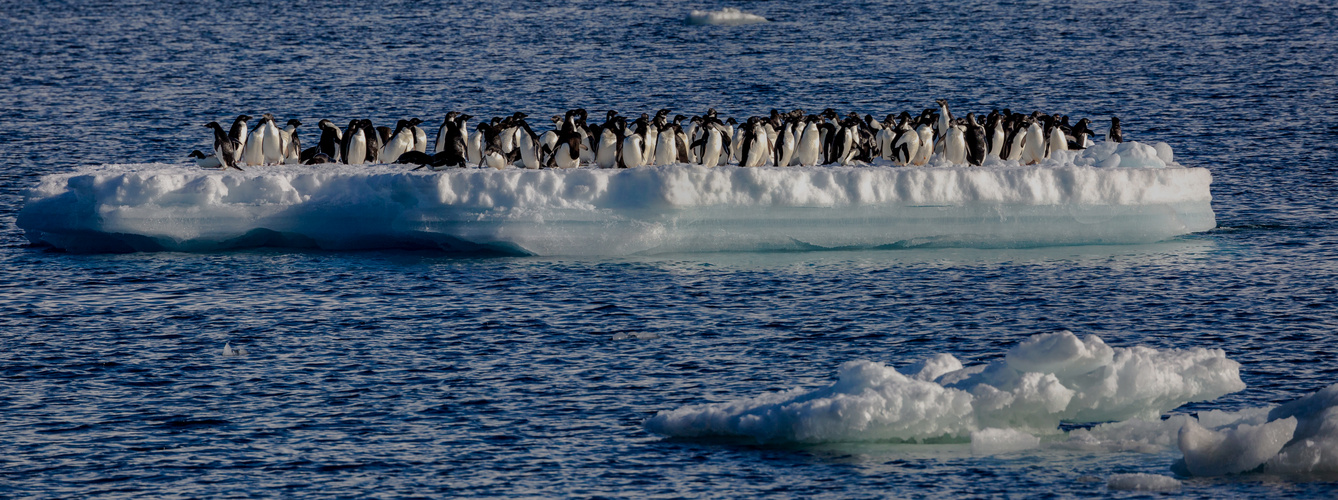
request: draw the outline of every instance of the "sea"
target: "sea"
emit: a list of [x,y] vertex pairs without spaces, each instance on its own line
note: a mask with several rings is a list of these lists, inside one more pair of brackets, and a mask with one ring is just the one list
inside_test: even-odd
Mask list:
[[[1182,480],[1176,495],[1209,498],[1332,498],[1338,490],[1335,477],[1300,478],[1250,474],[1205,478],[1175,476],[1176,450],[1087,452],[1049,448],[981,457],[963,443],[850,442],[793,444],[664,437],[642,426],[659,411],[830,384],[843,362],[868,360],[900,366],[943,352],[970,364],[990,362],[1032,335],[1067,330],[1118,346],[1222,349],[1240,368],[1246,390],[1171,410],[1172,415],[1260,407],[1292,400],[1338,382],[1338,6],[1331,1],[1150,1],[888,2],[823,0],[710,2],[607,1],[82,1],[0,2],[0,402],[0,498],[963,498],[1053,498],[1148,495],[1107,489],[1115,474],[1158,474]],[[659,109],[740,117],[789,109],[919,113],[940,97],[959,114],[1006,108],[1092,118],[1099,134],[1118,115],[1127,139],[1171,144],[1178,164],[1209,169],[1218,228],[1153,244],[1002,249],[957,248],[691,254],[599,259],[450,254],[416,249],[344,252],[267,248],[208,253],[72,254],[32,245],[15,223],[25,193],[41,176],[104,163],[188,163],[187,152],[212,147],[205,123],[267,112],[304,121],[299,136],[314,145],[318,119],[370,118],[379,125],[415,116],[434,126],[451,109],[487,118],[522,111],[539,119],[577,107],[636,115]],[[686,25],[689,12],[726,7],[763,16],[770,22],[740,26]],[[246,354],[224,357],[225,344]]]

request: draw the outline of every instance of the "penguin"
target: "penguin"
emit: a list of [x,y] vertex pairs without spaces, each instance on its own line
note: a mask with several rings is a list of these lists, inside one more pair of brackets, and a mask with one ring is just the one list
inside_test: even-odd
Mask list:
[[266,120],[262,117],[256,128],[250,132],[250,136],[246,141],[243,147],[242,162],[250,166],[256,166],[263,165],[265,160],[264,151],[264,140],[266,133]]
[[[722,157],[718,163],[722,165],[728,164],[733,159],[740,158],[741,139],[743,128],[738,126],[738,122],[735,118],[731,117],[725,120],[723,127],[723,131],[731,139],[731,147],[722,152]],[[743,160],[739,160],[740,164]]]
[[417,118],[411,118],[409,126],[413,134],[414,143],[412,150],[422,153],[426,153],[427,143],[426,134],[424,130],[418,126],[423,122]]
[[889,113],[885,118],[878,131],[876,132],[875,139],[879,158],[887,160],[894,160],[893,142],[898,132],[897,128],[893,126],[894,115]]
[[787,116],[784,124],[777,137],[778,142],[773,149],[773,164],[777,166],[789,166],[792,161],[797,140],[796,138],[798,123],[796,119]]
[[553,129],[547,131],[541,135],[539,148],[540,152],[540,160],[541,164],[546,165],[547,161],[546,155],[549,154],[556,149],[558,140],[558,130],[562,121],[562,116],[555,115],[550,118],[553,123]]
[[367,139],[367,134],[361,123],[355,119],[349,130],[345,134],[346,144],[343,150],[343,156],[347,159],[347,163],[353,165],[358,165],[366,163],[368,154]]
[[966,164],[966,142],[964,130],[964,125],[960,123],[953,123],[948,127],[946,136],[943,142],[943,149],[942,156],[950,163],[954,165]]
[[1007,135],[1005,147],[1001,155],[1001,159],[1011,161],[1020,161],[1023,150],[1024,150],[1027,133],[1027,128],[1022,121],[1014,121]]
[[740,129],[740,136],[739,141],[744,144],[740,147],[739,165],[743,167],[757,167],[765,165],[771,154],[770,139],[766,132],[765,126],[760,119],[754,117],[748,119]]
[[624,139],[625,132],[614,111],[610,111],[607,119],[600,130],[595,157],[595,163],[601,168],[613,168],[618,165],[621,145]]
[[656,146],[654,160],[654,165],[669,165],[677,162],[679,155],[677,145],[679,140],[677,131],[671,125],[667,124],[660,129],[659,136],[656,142]]
[[302,151],[299,158],[301,162],[305,164],[317,154],[324,154],[328,159],[337,160],[339,156],[341,132],[329,119],[323,119],[318,122],[317,126],[321,131],[321,135],[317,145]]
[[901,166],[905,166],[911,164],[917,156],[922,145],[920,141],[920,134],[913,128],[908,116],[898,124],[897,130],[891,147],[893,154],[891,159],[894,165]]
[[[484,143],[483,133],[476,128],[475,132],[470,133],[466,145],[467,147],[466,152],[469,165],[481,165]],[[484,126],[489,124],[485,122],[478,125]]]
[[193,158],[198,166],[202,168],[213,169],[218,169],[223,166],[217,154],[210,155],[206,155],[202,152],[198,150],[193,150],[188,156],[188,158]]
[[643,156],[645,149],[644,144],[648,121],[646,116],[643,115],[634,122],[635,131],[629,134],[623,139],[619,164],[619,168],[632,168],[641,166],[644,162]]
[[438,129],[438,133],[433,148],[433,154],[439,153],[446,148],[446,138],[449,128],[454,125],[456,117],[460,114],[456,111],[450,111],[444,117]]
[[324,153],[317,153],[309,159],[303,161],[303,165],[313,165],[329,163],[337,163],[334,159]]
[[241,169],[237,164],[235,150],[241,146],[236,140],[231,138],[222,128],[217,122],[211,122],[204,126],[214,131],[214,145],[215,157],[224,165],[224,169],[233,168]]
[[1003,121],[1003,116],[997,113],[992,113],[987,118],[986,133],[987,147],[987,157],[1002,158],[1002,153],[1004,148],[1005,136]]
[[350,149],[354,144],[354,134],[360,131],[360,122],[356,119],[352,119],[349,124],[341,135],[339,158],[346,164],[361,164],[363,161],[363,155],[365,155],[365,138],[361,139],[358,151],[358,157],[350,156]]
[[1068,149],[1073,150],[1082,150],[1088,148],[1089,137],[1094,134],[1089,127],[1090,123],[1090,119],[1084,118],[1072,127],[1071,131],[1073,135],[1073,139],[1068,143]]
[[1122,143],[1123,142],[1121,126],[1119,118],[1113,116],[1111,120],[1111,124],[1106,136],[1106,142]]
[[302,162],[301,155],[301,142],[296,131],[297,127],[301,125],[300,121],[296,119],[289,119],[284,129],[279,130],[282,145],[283,143],[283,158],[282,163],[289,164],[298,164]]
[[691,146],[701,149],[700,164],[707,167],[714,167],[720,165],[720,161],[731,144],[731,140],[725,131],[723,123],[711,116],[708,120],[704,120],[704,124],[699,127],[702,131],[701,137]]
[[656,149],[658,145],[660,130],[665,126],[667,116],[670,110],[662,108],[650,119],[646,126],[645,139],[643,157],[645,163],[649,165],[654,165],[656,157]]
[[1028,117],[1024,119],[1024,125],[1026,128],[1025,140],[1023,142],[1020,160],[1024,165],[1030,165],[1039,163],[1044,159],[1045,153],[1045,139],[1043,130],[1040,124],[1036,122],[1034,118]]
[[947,103],[946,99],[939,99],[935,100],[939,107],[939,118],[935,125],[935,144],[933,150],[934,153],[943,153],[945,146],[944,142],[953,125],[954,120]]
[[516,122],[520,137],[516,146],[519,151],[521,164],[524,168],[531,169],[536,169],[540,168],[540,158],[539,149],[540,141],[538,136],[525,120],[521,119]]
[[400,119],[397,123],[393,133],[380,152],[378,159],[378,163],[390,163],[395,161],[406,152],[413,150],[414,144],[414,135],[408,120]]
[[581,151],[584,146],[582,136],[577,130],[573,122],[568,122],[558,135],[558,147],[549,156],[548,168],[559,168],[566,169],[579,167],[581,160]]
[[264,113],[261,125],[256,129],[259,131],[263,130],[263,162],[266,164],[280,164],[283,160],[283,146],[275,118],[270,113]]
[[365,163],[375,163],[378,161],[380,152],[385,146],[385,141],[382,140],[381,135],[376,126],[375,128],[370,119],[363,119],[360,123],[366,138],[366,152]]
[[232,165],[242,162],[243,159],[244,149],[249,138],[247,124],[253,117],[241,113],[234,121],[227,135],[233,141],[237,144],[233,152]]
[[985,128],[977,122],[973,113],[968,113],[965,122],[966,128],[964,132],[965,138],[965,155],[966,163],[973,166],[981,166],[985,160],[988,150],[988,146]]
[[820,159],[821,151],[820,143],[821,139],[821,132],[818,125],[819,117],[811,115],[805,119],[792,160],[790,165],[811,166],[816,165]]
[[1058,151],[1068,151],[1068,140],[1059,124],[1055,120],[1051,119],[1048,124],[1048,132],[1046,158],[1050,157],[1053,152]]
[[915,155],[912,156],[911,164],[918,166],[923,166],[927,164],[933,153],[934,147],[935,134],[933,129],[935,118],[930,110],[928,116],[922,114],[923,119],[920,124],[916,129],[916,133],[919,137],[920,141],[920,146]]

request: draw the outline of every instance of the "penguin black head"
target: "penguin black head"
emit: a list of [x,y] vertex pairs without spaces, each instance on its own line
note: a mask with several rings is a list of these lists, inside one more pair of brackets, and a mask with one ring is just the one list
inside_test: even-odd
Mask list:
[[678,123],[687,118],[686,116],[679,114],[674,116],[673,123]]
[[947,103],[946,99],[937,99],[933,102],[941,106],[947,107]]
[[[737,121],[734,117],[730,117],[724,122],[730,125],[737,125]],[[751,117],[748,119],[748,123],[755,123],[756,119],[756,117]]]
[[287,125],[292,125],[290,126],[296,127],[302,125],[302,124],[299,120],[295,119],[291,119],[287,121]]
[[672,111],[666,108],[663,108],[656,112],[656,118],[660,118],[665,117]]
[[254,118],[248,115],[242,114],[237,117],[235,121],[244,122],[248,122]]
[[411,118],[409,121],[410,126],[415,126],[419,125],[423,123],[423,121],[417,118]]
[[221,128],[221,126],[215,121],[216,122],[211,122],[202,126],[209,128]]
[[473,118],[473,115],[463,114],[462,114],[456,119],[463,121],[467,121],[472,118]]
[[202,159],[208,157],[204,153],[198,150],[192,150],[188,156],[188,158],[195,158]]

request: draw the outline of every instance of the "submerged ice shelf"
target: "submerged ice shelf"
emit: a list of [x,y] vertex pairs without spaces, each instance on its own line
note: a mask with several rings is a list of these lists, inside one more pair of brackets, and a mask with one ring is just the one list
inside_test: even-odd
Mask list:
[[1132,168],[1085,166],[1071,158],[1032,166],[1016,166],[894,168],[885,166],[754,168],[673,165],[616,170],[582,168],[569,170],[477,169],[408,172],[404,166],[274,166],[227,173],[167,164],[105,165],[45,176],[28,192],[17,222],[32,242],[74,251],[208,251],[257,246],[285,246],[329,249],[418,248],[538,255],[595,256],[692,252],[839,249],[921,246],[998,247],[1148,243],[1216,227],[1209,189],[1211,174],[1204,168]]

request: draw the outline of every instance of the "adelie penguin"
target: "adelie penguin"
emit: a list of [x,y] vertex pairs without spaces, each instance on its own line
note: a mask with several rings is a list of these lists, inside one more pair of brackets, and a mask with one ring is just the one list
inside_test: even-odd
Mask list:
[[236,143],[232,158],[231,166],[241,162],[248,137],[248,129],[247,122],[253,118],[251,116],[242,114],[237,117],[232,124],[231,129],[227,132],[226,136]]
[[975,119],[973,113],[968,113],[965,124],[966,160],[968,164],[975,166],[981,166],[983,163],[988,151],[988,146],[985,129]]
[[1112,117],[1110,127],[1106,136],[1106,142],[1122,143],[1123,141],[1119,117]]
[[198,167],[209,169],[217,169],[223,166],[216,154],[208,155],[198,150],[193,150],[188,156],[188,158],[194,158]]
[[210,122],[204,126],[214,131],[214,149],[216,158],[224,165],[224,168],[233,168],[242,169],[236,165],[236,159],[235,150],[241,146],[236,140],[232,139],[226,131],[216,122]]

